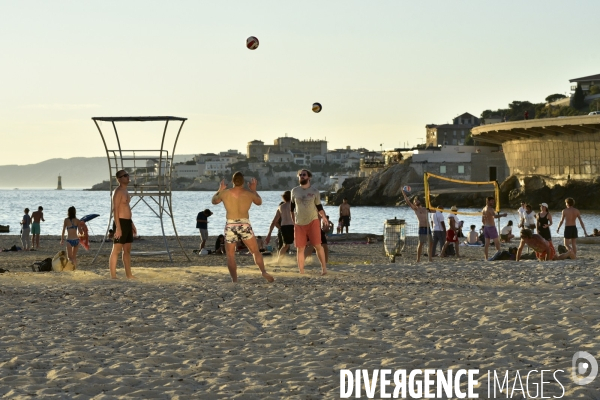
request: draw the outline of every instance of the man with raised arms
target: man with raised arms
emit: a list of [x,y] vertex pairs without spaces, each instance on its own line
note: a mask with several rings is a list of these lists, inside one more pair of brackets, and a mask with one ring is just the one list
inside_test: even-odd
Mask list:
[[495,224],[495,219],[502,217],[506,217],[508,215],[506,213],[500,214],[495,211],[496,204],[495,203],[495,198],[491,196],[486,198],[486,205],[482,211],[482,222],[484,226],[484,231],[485,245],[484,252],[486,261],[489,260],[488,253],[489,246],[491,240],[493,240],[497,251],[500,251],[500,245],[499,236]]
[[406,204],[412,208],[418,220],[419,226],[419,241],[417,249],[417,262],[420,262],[422,251],[422,247],[424,243],[429,243],[428,260],[432,262],[433,248],[433,242],[431,232],[428,221],[429,210],[421,206],[421,202],[416,195],[413,199],[412,203],[403,190],[402,193],[404,197]]
[[554,247],[552,241],[548,241],[538,234],[534,234],[530,229],[522,229],[520,232],[521,239],[516,256],[516,261],[519,261],[525,244],[526,244],[535,251],[537,259],[541,261],[545,261],[562,260],[568,258],[575,259],[576,257],[574,253],[570,250],[566,253],[557,255]]
[[121,253],[124,266],[127,278],[134,278],[131,272],[131,249],[133,238],[137,233],[136,228],[132,221],[132,212],[130,206],[130,197],[127,190],[127,187],[130,181],[128,173],[124,170],[120,170],[115,174],[119,185],[113,193],[112,201],[113,205],[113,216],[116,227],[113,240],[113,246],[109,261],[109,267],[111,278],[116,280],[116,268],[119,254]]
[[240,240],[244,243],[253,256],[255,263],[259,268],[264,278],[269,282],[273,282],[274,278],[266,272],[263,259],[258,247],[257,241],[251,226],[249,218],[249,210],[252,204],[261,205],[263,201],[256,191],[257,183],[256,179],[252,178],[246,189],[244,186],[244,175],[239,171],[234,173],[232,180],[234,186],[228,189],[225,180],[221,181],[219,189],[212,198],[212,204],[218,204],[223,202],[226,210],[226,216],[227,220],[224,233],[225,239],[225,244],[228,267],[233,282],[237,282],[237,268],[235,256],[236,250],[236,243]]
[[575,202],[573,198],[569,197],[565,201],[566,208],[562,212],[561,220],[558,226],[557,234],[564,221],[565,222],[564,237],[564,244],[570,251],[571,249],[576,257],[577,248],[576,245],[576,240],[578,236],[578,233],[576,225],[576,221],[579,220],[581,226],[584,232],[584,236],[588,236],[583,222],[579,210],[574,207]]
[[[305,256],[304,252],[308,241],[315,249],[322,268],[321,276],[327,274],[325,253],[321,243],[321,224],[325,225],[327,230],[329,227],[325,212],[321,203],[320,197],[320,193],[316,187],[311,187],[310,181],[313,173],[306,169],[298,171],[299,186],[292,189],[291,194],[291,215],[295,223],[294,228],[294,238],[297,249],[297,259],[299,271],[302,275],[304,272]],[[321,214],[321,220],[318,219]]]

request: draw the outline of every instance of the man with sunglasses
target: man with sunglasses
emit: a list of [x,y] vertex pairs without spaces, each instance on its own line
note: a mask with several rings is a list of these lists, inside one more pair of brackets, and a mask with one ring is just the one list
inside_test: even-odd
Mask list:
[[[297,250],[297,259],[299,271],[302,275],[304,271],[305,257],[304,253],[308,240],[315,249],[322,268],[321,276],[327,274],[325,254],[321,242],[321,222],[327,224],[327,218],[320,200],[320,194],[317,188],[311,186],[310,181],[312,174],[308,169],[303,169],[298,172],[298,176],[300,185],[291,190],[291,210],[292,218],[295,222],[294,229],[294,239]],[[322,217],[319,221],[319,213]]]
[[122,258],[127,278],[134,278],[131,272],[131,246],[133,241],[133,237],[137,234],[137,230],[132,221],[132,213],[130,205],[130,197],[126,188],[130,182],[129,175],[125,170],[120,170],[115,174],[119,185],[113,193],[112,201],[113,205],[113,215],[115,224],[115,228],[112,251],[110,256],[109,263],[110,274],[112,279],[116,279],[116,268],[119,254],[122,254]]

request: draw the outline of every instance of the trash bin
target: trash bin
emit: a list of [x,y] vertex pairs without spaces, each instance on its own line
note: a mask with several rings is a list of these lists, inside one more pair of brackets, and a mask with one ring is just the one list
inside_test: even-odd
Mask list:
[[405,243],[406,237],[406,224],[404,219],[388,219],[384,224],[384,248],[387,256],[392,263],[395,262],[395,258],[397,255],[401,255],[400,252]]

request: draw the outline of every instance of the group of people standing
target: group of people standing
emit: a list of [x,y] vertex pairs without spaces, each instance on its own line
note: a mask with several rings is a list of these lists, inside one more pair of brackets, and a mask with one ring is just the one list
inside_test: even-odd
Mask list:
[[[40,223],[45,220],[43,214],[43,207],[39,205],[38,210],[29,215],[30,209],[25,207],[24,214],[20,223],[21,227],[20,237],[23,250],[29,251],[30,250],[39,250],[40,244],[40,238],[41,228]],[[30,233],[32,236],[30,239]]]
[[[305,250],[309,244],[314,248],[321,265],[321,275],[327,274],[326,259],[325,251],[322,245],[322,233],[330,230],[330,223],[322,206],[318,189],[311,186],[312,173],[306,169],[301,169],[297,175],[300,185],[282,194],[283,201],[278,207],[274,221],[279,229],[283,243],[280,255],[286,251],[293,242],[297,248],[297,260],[299,272],[304,274],[305,256]],[[239,171],[234,173],[232,179],[233,187],[228,188],[225,180],[221,181],[219,189],[214,195],[212,199],[213,204],[223,203],[226,210],[226,223],[224,231],[225,252],[227,257],[228,268],[233,282],[237,282],[236,243],[242,241],[252,255],[256,264],[267,281],[271,282],[275,279],[266,271],[263,258],[261,253],[249,219],[249,210],[252,204],[259,206],[263,203],[257,191],[257,181],[253,177],[246,186],[243,174]],[[266,239],[267,244],[270,240],[272,228]]]

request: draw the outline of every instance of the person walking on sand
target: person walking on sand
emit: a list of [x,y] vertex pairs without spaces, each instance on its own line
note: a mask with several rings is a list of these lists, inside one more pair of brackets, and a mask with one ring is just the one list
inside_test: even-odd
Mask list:
[[273,282],[274,278],[266,272],[262,255],[259,250],[256,238],[252,229],[249,218],[249,210],[252,204],[259,206],[262,204],[262,199],[258,194],[256,190],[257,184],[257,180],[252,178],[246,189],[244,186],[244,177],[242,173],[238,171],[233,174],[232,181],[234,186],[228,189],[225,180],[221,181],[218,191],[212,196],[212,204],[216,205],[222,202],[226,210],[226,223],[224,231],[225,241],[225,249],[228,267],[233,282],[237,282],[237,268],[235,256],[236,252],[236,243],[241,240],[253,256],[255,263],[259,268],[264,278],[269,282]]
[[132,220],[132,213],[130,205],[130,198],[127,187],[130,182],[129,175],[125,170],[120,170],[115,174],[119,185],[113,193],[112,199],[113,209],[113,214],[115,225],[115,229],[112,249],[109,261],[109,267],[111,278],[116,280],[116,269],[119,254],[122,254],[122,260],[127,278],[134,278],[131,271],[131,249],[133,237],[137,235],[137,230]]
[[562,215],[556,232],[559,233],[560,228],[565,221],[564,238],[564,245],[570,250],[572,250],[575,257],[577,252],[576,241],[578,234],[576,224],[576,220],[578,219],[583,230],[585,236],[588,236],[580,214],[579,210],[574,207],[575,202],[573,198],[570,197],[565,200],[566,208],[562,211]]
[[24,251],[28,251],[31,250],[30,231],[31,218],[29,214],[29,208],[24,208],[24,214],[20,223],[21,225],[21,241]]
[[[440,252],[442,252],[446,239],[446,225],[445,225],[443,213],[437,210],[431,214],[431,222],[433,233],[433,252],[435,253],[437,246],[438,241],[440,245]],[[443,206],[438,206],[437,209],[443,209]]]
[[265,240],[265,244],[269,244],[273,227],[277,227],[281,233],[282,245],[278,252],[277,263],[288,251],[290,246],[294,241],[294,220],[292,219],[291,208],[291,191],[285,191],[282,195],[283,203],[279,205],[270,227],[268,234]]
[[[305,256],[304,251],[309,240],[315,249],[321,265],[321,275],[327,274],[325,253],[321,243],[321,224],[325,225],[325,229],[329,229],[325,212],[321,203],[320,194],[317,188],[311,185],[312,173],[306,169],[298,171],[299,186],[292,189],[291,194],[291,214],[294,219],[294,232],[295,244],[297,248],[297,261],[300,274],[304,273]],[[321,220],[318,219],[321,214]]]
[[61,234],[61,240],[60,244],[63,245],[65,240],[65,231],[67,232],[67,236],[66,240],[67,244],[66,248],[67,252],[67,256],[73,265],[75,270],[77,267],[77,254],[80,242],[79,240],[78,233],[79,221],[76,216],[76,210],[74,206],[68,207],[68,217],[64,219],[63,227]]
[[344,226],[346,229],[346,233],[348,233],[351,217],[350,206],[348,202],[347,198],[343,198],[343,202],[339,207],[339,213],[340,217],[342,220],[342,231],[343,231]]
[[521,229],[520,234],[521,239],[516,256],[516,261],[519,261],[525,244],[526,244],[535,251],[537,259],[540,261],[545,261],[562,260],[567,258],[576,259],[576,255],[570,250],[566,253],[558,255],[557,254],[552,242],[545,239],[540,234],[535,234],[529,229]]
[[484,252],[486,261],[489,260],[488,253],[489,246],[492,239],[494,243],[496,250],[500,252],[500,244],[497,230],[495,224],[495,219],[502,217],[506,217],[508,215],[506,213],[500,214],[495,212],[495,198],[491,196],[486,198],[486,205],[482,211],[482,222],[484,225],[484,233],[485,243]]
[[[418,220],[419,226],[418,234],[419,236],[419,242],[417,248],[417,262],[420,262],[421,258],[423,243],[429,243],[428,255],[428,259],[431,263],[433,252],[433,242],[430,228],[428,222],[428,214],[429,212],[426,208],[422,207],[420,201],[416,195],[413,199],[413,202],[411,202],[404,191],[403,189],[402,191],[406,204],[412,208]],[[444,254],[440,254],[441,257]]]
[[31,216],[32,220],[31,230],[32,238],[32,247],[39,251],[40,243],[40,221],[45,221],[43,214],[43,207],[39,206],[37,211],[33,212]]
[[551,234],[550,227],[552,224],[552,217],[549,212],[547,203],[541,203],[540,205],[541,211],[536,215],[537,225],[537,230],[538,234],[542,236],[546,241],[551,241]]
[[208,217],[214,214],[208,209],[206,209],[198,213],[196,220],[197,221],[196,228],[199,229],[201,240],[199,252],[205,247],[208,236],[208,230],[207,226],[208,222]]

